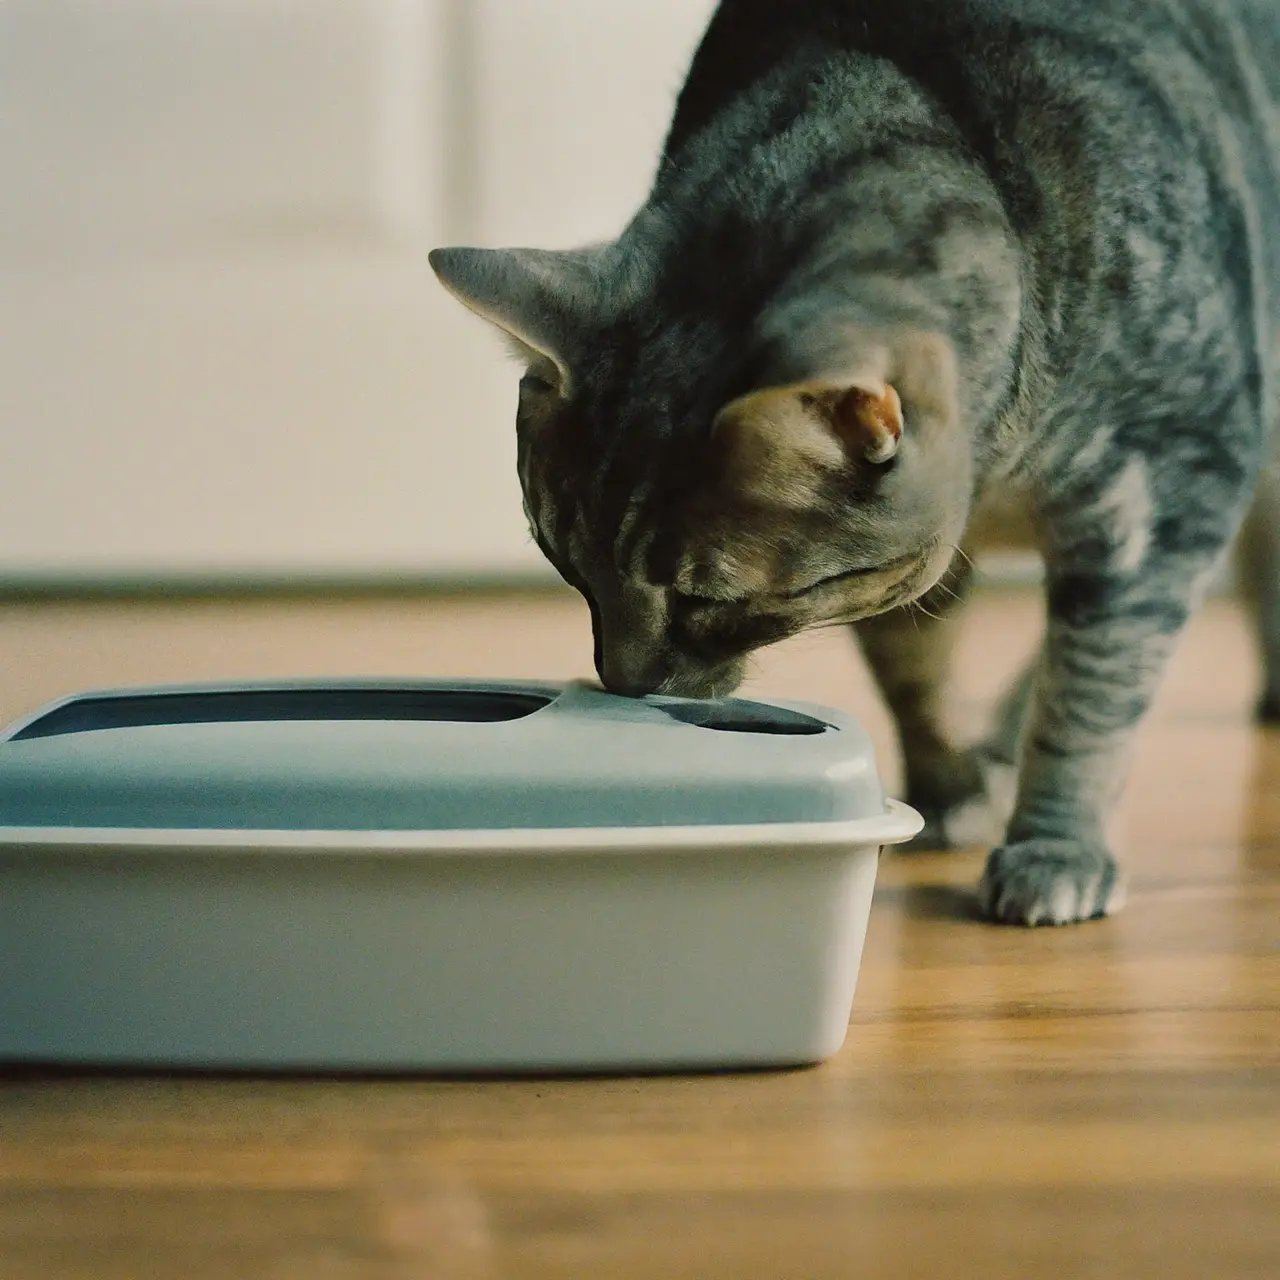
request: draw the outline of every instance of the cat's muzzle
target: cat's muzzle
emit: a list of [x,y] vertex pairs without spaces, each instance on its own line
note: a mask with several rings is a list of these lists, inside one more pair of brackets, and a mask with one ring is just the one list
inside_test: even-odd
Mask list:
[[737,689],[745,673],[745,658],[712,665],[664,656],[641,665],[611,662],[607,655],[596,667],[602,683],[609,691],[623,696],[638,697],[653,694],[703,699],[727,696]]

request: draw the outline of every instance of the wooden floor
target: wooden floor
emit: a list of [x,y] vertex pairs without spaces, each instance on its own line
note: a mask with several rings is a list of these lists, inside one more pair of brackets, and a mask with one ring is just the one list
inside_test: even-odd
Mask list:
[[[833,1062],[811,1071],[736,1076],[491,1083],[14,1076],[0,1080],[0,1280],[347,1280],[596,1280],[860,1280],[866,1278],[1273,1280],[1280,1275],[1280,740],[1249,728],[1254,659],[1231,605],[1217,601],[1194,625],[1145,736],[1123,821],[1133,892],[1125,915],[1065,931],[993,929],[973,920],[969,896],[979,854],[885,858],[848,1043]],[[55,694],[104,683],[311,673],[585,675],[590,654],[584,610],[565,598],[493,599],[0,606],[0,717],[8,719]],[[760,660],[754,690],[848,706],[867,720],[892,778],[892,736],[844,636],[831,632],[790,643]],[[1037,632],[1036,599],[1015,594],[980,599],[959,658],[958,719],[969,727]]]

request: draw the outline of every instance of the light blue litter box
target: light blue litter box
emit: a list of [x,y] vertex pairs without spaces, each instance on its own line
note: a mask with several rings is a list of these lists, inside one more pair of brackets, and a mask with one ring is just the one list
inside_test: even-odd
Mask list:
[[867,734],[847,715],[806,705],[619,698],[582,684],[345,681],[116,691],[81,695],[44,708],[0,735],[0,1060],[190,1068],[464,1072],[576,1071],[753,1067],[819,1062],[845,1039],[881,847],[909,839],[923,825],[917,813],[884,796]]

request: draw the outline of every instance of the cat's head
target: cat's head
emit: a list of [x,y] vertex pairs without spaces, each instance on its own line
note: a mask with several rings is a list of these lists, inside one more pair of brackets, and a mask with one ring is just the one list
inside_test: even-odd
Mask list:
[[596,668],[604,684],[615,692],[721,696],[738,686],[751,651],[817,625],[854,620],[910,602],[938,581],[954,553],[967,516],[971,487],[970,449],[958,418],[955,361],[949,342],[937,334],[842,324],[833,319],[816,338],[811,324],[763,337],[768,325],[729,325],[659,309],[642,281],[609,246],[573,252],[449,249],[430,255],[437,276],[464,304],[502,329],[525,364],[517,417],[519,474],[532,535],[559,573],[587,599],[593,620]]

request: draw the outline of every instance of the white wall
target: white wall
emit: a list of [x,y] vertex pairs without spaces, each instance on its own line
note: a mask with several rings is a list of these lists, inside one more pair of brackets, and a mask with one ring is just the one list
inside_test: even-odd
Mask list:
[[440,242],[569,244],[616,233],[644,194],[679,81],[713,0],[59,0],[9,0],[0,6],[0,581],[73,579],[498,576],[545,571],[526,537],[513,470],[512,416],[517,374],[487,330],[444,295],[426,268],[426,250]]

